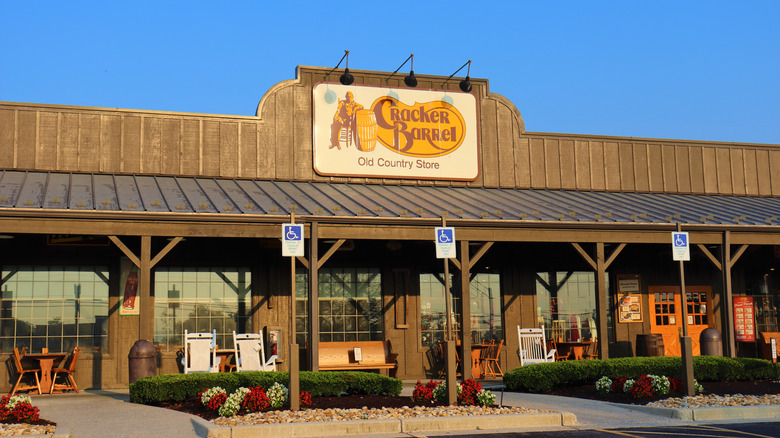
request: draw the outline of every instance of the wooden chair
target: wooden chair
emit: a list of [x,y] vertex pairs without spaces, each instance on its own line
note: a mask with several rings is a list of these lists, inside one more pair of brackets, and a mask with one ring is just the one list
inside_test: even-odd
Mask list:
[[564,361],[568,360],[568,355],[562,355],[560,354],[560,350],[558,347],[556,339],[548,339],[547,341],[547,345],[548,351],[554,351],[554,360],[557,361]]
[[484,375],[494,377],[503,377],[503,372],[500,366],[500,355],[504,342],[503,338],[498,344],[492,343],[489,348],[486,349],[488,353],[484,363]]
[[[18,378],[9,395],[14,395],[17,391],[37,389],[39,394],[41,394],[40,380],[38,374],[41,370],[32,368],[24,368],[21,359],[21,355],[18,348],[14,348],[12,353],[15,367],[18,375]],[[35,385],[27,385],[21,383],[23,375],[32,373],[35,379],[36,383]]]
[[594,339],[584,348],[582,358],[585,359],[598,359],[598,342]]
[[523,329],[519,326],[517,326],[519,341],[519,347],[518,352],[521,366],[540,363],[553,362],[556,352],[555,348],[548,352],[544,333],[544,325],[540,328],[527,328]]
[[184,373],[187,374],[197,372],[218,372],[218,363],[216,357],[216,329],[211,333],[189,333],[185,328],[184,337],[184,342],[185,348],[182,360],[184,367]]
[[[438,342],[439,348],[441,352],[442,362],[442,367],[439,374],[441,378],[447,377],[446,376],[447,344],[443,341],[439,340]],[[455,349],[455,354],[456,366],[455,364],[456,372],[456,376],[458,377],[462,376],[461,370],[461,360],[457,345]]]
[[[79,347],[75,347],[70,357],[70,361],[67,367],[57,368],[52,368],[52,385],[50,389],[50,394],[55,390],[74,390],[77,394],[79,391],[76,382],[73,376],[75,369],[77,360],[79,353]],[[56,379],[59,374],[64,374],[67,378],[65,384],[57,384]]]
[[249,333],[237,334],[233,331],[234,350],[235,350],[234,356],[236,361],[237,371],[276,371],[276,363],[277,355],[273,355],[266,361],[265,356],[262,329],[259,333]]

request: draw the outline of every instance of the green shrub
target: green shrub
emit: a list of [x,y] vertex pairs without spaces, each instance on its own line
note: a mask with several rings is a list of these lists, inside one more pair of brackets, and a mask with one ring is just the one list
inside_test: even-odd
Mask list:
[[[507,371],[504,375],[504,382],[508,389],[532,392],[540,392],[569,384],[593,384],[603,376],[611,377],[624,376],[634,380],[642,374],[650,374],[681,378],[683,374],[680,357],[633,357],[601,360],[565,361],[529,365]],[[756,381],[770,379],[773,375],[772,363],[762,359],[703,356],[694,356],[693,361],[695,378],[700,382],[711,381]]]
[[[200,392],[215,386],[223,387],[227,393],[231,393],[240,387],[251,387],[260,386],[267,389],[277,382],[289,387],[289,374],[285,372],[251,372],[232,373],[208,373],[176,374],[146,377],[138,380],[130,385],[130,398],[134,403],[157,405],[164,402],[179,402],[196,396]],[[342,394],[366,394],[399,395],[403,385],[401,380],[367,372],[317,372],[301,371],[300,376],[300,390],[309,392],[313,396],[338,396]]]

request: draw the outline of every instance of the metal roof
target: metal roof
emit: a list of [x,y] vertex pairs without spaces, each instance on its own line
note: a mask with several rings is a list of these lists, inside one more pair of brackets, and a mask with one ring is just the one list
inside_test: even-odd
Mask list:
[[565,191],[522,189],[389,185],[220,179],[187,177],[33,172],[0,170],[0,209],[40,209],[50,211],[76,211],[149,212],[179,214],[207,213],[221,215],[300,215],[317,217],[439,218],[444,214],[450,219],[513,221],[626,223],[668,223],[738,225],[780,225],[780,197],[760,197],[682,194]]

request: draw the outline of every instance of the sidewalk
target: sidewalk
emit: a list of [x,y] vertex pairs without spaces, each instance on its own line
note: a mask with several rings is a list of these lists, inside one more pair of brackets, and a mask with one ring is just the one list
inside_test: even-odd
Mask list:
[[[325,429],[342,436],[350,433],[382,437],[409,436],[407,432],[424,431],[427,436],[443,435],[453,430],[477,431],[500,424],[502,429],[484,430],[490,433],[596,429],[607,429],[624,427],[686,425],[704,421],[709,423],[769,421],[780,421],[780,406],[680,409],[658,408],[608,403],[590,400],[536,394],[505,392],[502,399],[505,405],[552,411],[556,413],[536,416],[526,415],[510,416],[486,418],[464,417],[462,422],[451,416],[445,420],[429,419],[416,419],[403,422],[405,429],[399,431],[386,420],[351,422],[342,422],[323,427],[323,423],[306,423],[273,427],[266,425],[230,429],[214,426],[198,417],[172,410],[130,403],[127,389],[122,389],[52,395],[32,396],[33,403],[41,409],[41,417],[58,423],[57,438],[95,438],[109,436],[123,438],[142,436],[149,437],[194,437],[266,436],[281,437],[294,435],[299,436],[308,429],[313,436],[321,436]],[[405,382],[402,396],[411,395],[414,382]]]

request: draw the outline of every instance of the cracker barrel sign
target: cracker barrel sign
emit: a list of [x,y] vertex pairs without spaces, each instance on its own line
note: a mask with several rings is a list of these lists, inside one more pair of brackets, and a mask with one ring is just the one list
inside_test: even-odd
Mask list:
[[313,88],[314,138],[314,166],[317,173],[323,175],[423,179],[473,180],[478,176],[479,166],[477,112],[475,96],[465,93],[362,86],[346,86],[330,83],[320,83]]

